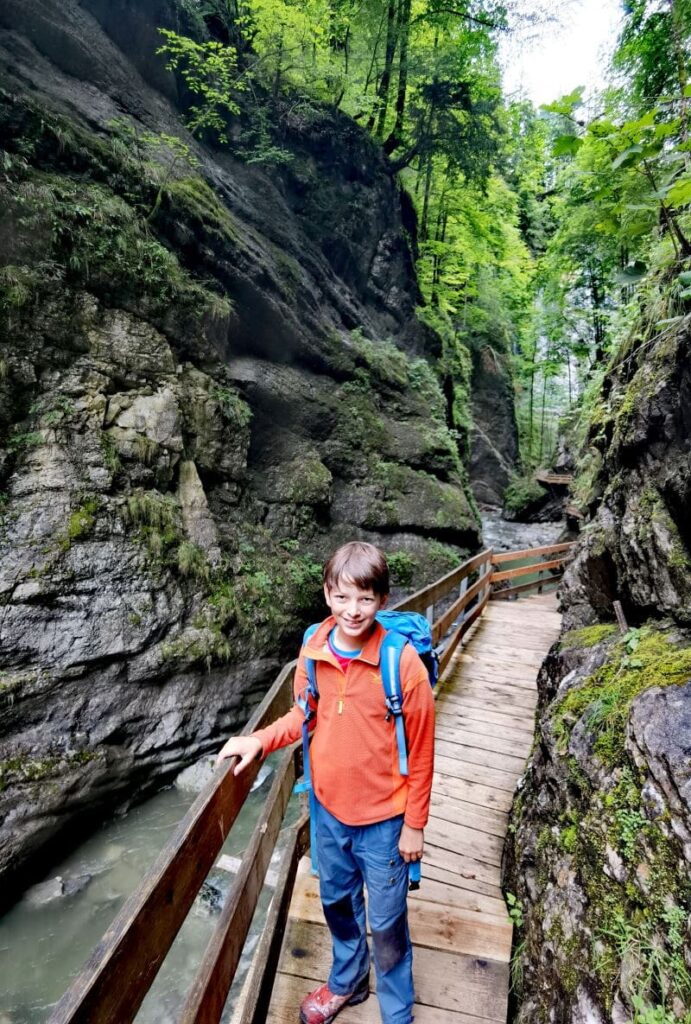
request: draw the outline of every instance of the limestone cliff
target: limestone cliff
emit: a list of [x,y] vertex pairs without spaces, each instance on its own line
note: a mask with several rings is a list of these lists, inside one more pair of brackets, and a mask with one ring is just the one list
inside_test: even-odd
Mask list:
[[[540,700],[535,751],[514,805],[504,864],[505,887],[512,895],[518,937],[513,962],[515,1019],[523,1024],[671,1024],[691,1021],[691,569],[689,532],[691,396],[688,316],[675,316],[664,330],[643,320],[611,366],[593,415],[581,462],[580,490],[591,512],[578,553],[565,578],[562,596],[567,631],[544,664],[539,677]],[[630,628],[623,635],[613,623],[612,601],[622,602]]]
[[470,442],[471,452],[469,470],[473,492],[479,502],[501,508],[505,492],[513,477],[520,469],[518,434],[515,412],[513,383],[506,354],[488,345],[473,353],[472,373],[470,389],[471,393],[472,424]]
[[413,315],[419,296],[404,224],[406,206],[377,146],[347,117],[307,102],[286,103],[274,127],[287,160],[273,167],[244,163],[228,148],[205,147],[186,135],[180,121],[181,85],[154,54],[159,25],[198,31],[189,5],[166,0],[131,2],[9,0],[0,7],[0,314],[0,733],[4,749],[0,769],[0,871],[7,880],[26,876],[91,822],[169,776],[236,726],[294,648],[303,624],[319,614],[319,563],[336,543],[355,537],[371,539],[393,552],[394,581],[407,586],[435,577],[478,545],[478,521],[433,365],[439,339]]

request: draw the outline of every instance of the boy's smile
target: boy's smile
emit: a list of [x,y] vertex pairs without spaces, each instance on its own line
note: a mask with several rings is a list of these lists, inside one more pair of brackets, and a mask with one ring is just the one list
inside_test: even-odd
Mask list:
[[362,589],[345,578],[340,578],[336,587],[324,587],[325,600],[335,619],[337,625],[335,639],[336,644],[345,650],[359,650],[373,629],[377,612],[383,608],[387,601],[387,596],[378,594],[371,589]]

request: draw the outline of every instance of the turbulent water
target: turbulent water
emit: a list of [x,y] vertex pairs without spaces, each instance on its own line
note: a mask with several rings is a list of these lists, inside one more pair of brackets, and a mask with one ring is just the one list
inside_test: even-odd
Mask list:
[[[28,891],[19,903],[0,920],[0,1024],[39,1024],[47,1019],[53,1007],[114,918],[127,896],[133,891],[193,801],[197,793],[178,784],[163,791],[124,816],[103,827],[53,870],[46,880]],[[215,867],[210,874],[136,1019],[143,1024],[173,1024],[216,922],[218,911],[233,875]],[[272,771],[263,769],[259,779],[264,781],[250,794],[222,852],[236,859],[242,854],[269,789]],[[241,985],[272,891],[266,885],[233,991]],[[228,1019],[232,1006],[232,993],[223,1019]]]
[[564,522],[524,523],[505,521],[501,515],[501,509],[489,507],[482,510],[482,518],[483,540],[486,547],[491,547],[498,551],[514,550],[557,543],[564,530]]

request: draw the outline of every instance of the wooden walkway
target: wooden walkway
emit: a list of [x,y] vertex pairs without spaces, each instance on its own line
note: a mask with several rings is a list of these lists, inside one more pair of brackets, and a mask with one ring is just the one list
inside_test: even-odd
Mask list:
[[[409,914],[414,947],[415,979],[418,1002],[415,1009],[416,1024],[480,1024],[484,1021],[506,1022],[512,929],[500,888],[500,864],[509,811],[516,783],[524,768],[533,738],[537,670],[560,629],[554,593],[489,604],[466,644],[453,657],[437,702],[436,763],[430,820],[427,828],[422,887],[410,897]],[[308,858],[302,859],[289,913],[289,921],[267,1021],[271,1024],[295,1024],[301,999],[312,988],[326,979],[330,963],[330,944],[318,897],[318,883],[310,876]],[[347,1008],[338,1017],[339,1024],[374,1024],[380,1020],[376,997],[357,1007]]]

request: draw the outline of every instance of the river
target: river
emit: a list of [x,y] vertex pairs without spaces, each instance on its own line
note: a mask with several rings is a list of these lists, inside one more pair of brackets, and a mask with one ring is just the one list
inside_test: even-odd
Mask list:
[[[53,870],[47,880],[29,891],[0,921],[0,1024],[43,1024],[55,1004],[90,953],[188,809],[211,769],[209,759],[181,775],[175,784],[101,828]],[[216,921],[217,909],[233,877],[227,871],[214,868],[202,895],[198,897],[137,1017],[138,1024],[173,1024]],[[519,524],[505,522],[496,508],[483,511],[484,542],[498,551],[555,543],[564,528],[562,523]],[[270,786],[271,763],[268,759],[221,853],[234,858],[241,856]],[[265,886],[241,966],[222,1020],[227,1021],[249,963],[271,895],[270,886]]]

